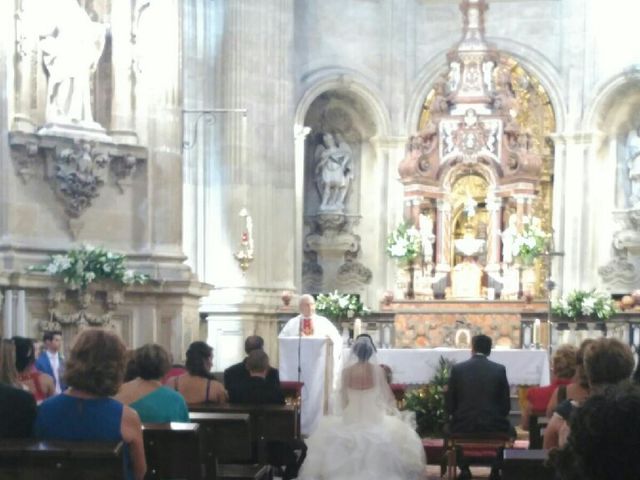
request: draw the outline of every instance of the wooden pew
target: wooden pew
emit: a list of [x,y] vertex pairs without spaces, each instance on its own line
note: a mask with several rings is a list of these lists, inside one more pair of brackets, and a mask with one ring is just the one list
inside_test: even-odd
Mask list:
[[299,411],[297,405],[224,405],[203,403],[189,405],[190,412],[220,413],[244,413],[250,415],[251,431],[251,438],[258,443],[258,463],[267,465],[266,443],[271,441],[288,442],[300,439]]
[[254,479],[268,480],[272,478],[271,468],[267,465],[251,464],[254,456],[250,417],[249,413],[228,413],[190,412],[190,421],[200,425],[201,443],[205,466],[206,478],[211,480],[218,479]]
[[554,470],[546,464],[548,457],[548,452],[544,450],[505,449],[503,453],[502,476],[502,480],[554,480]]
[[163,480],[173,478],[178,478],[190,480],[201,480],[203,474],[200,444],[199,425],[191,423],[173,423],[155,424],[143,423],[143,434],[147,467],[146,480]]
[[31,439],[2,439],[0,443],[0,480],[84,480],[88,479],[103,480],[124,480],[123,447],[122,442],[77,442],[39,441]]

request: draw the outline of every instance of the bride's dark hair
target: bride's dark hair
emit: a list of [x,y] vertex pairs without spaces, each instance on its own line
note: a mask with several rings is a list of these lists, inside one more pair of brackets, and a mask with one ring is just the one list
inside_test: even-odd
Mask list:
[[371,337],[366,334],[358,336],[354,344],[353,343],[352,351],[359,361],[360,362],[365,362],[375,353],[376,349]]

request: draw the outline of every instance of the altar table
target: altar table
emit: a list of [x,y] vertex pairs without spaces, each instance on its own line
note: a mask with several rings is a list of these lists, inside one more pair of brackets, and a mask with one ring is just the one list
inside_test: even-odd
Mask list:
[[[425,384],[430,382],[436,371],[441,356],[459,363],[470,358],[470,349],[436,348],[432,349],[379,349],[377,353],[378,362],[389,366],[392,371],[393,383],[416,384]],[[548,385],[550,381],[550,365],[547,350],[493,349],[488,359],[505,366],[508,381],[510,385]],[[349,353],[347,349],[343,353],[343,359],[349,358]]]

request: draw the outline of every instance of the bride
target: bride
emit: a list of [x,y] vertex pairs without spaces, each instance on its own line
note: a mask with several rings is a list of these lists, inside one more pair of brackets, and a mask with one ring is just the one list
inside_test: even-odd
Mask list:
[[386,379],[385,373],[376,360],[376,350],[370,337],[361,335],[354,343],[348,360],[343,370],[337,398],[339,415],[322,417],[318,427],[307,440],[308,452],[298,478],[306,480],[368,480],[372,479],[399,480],[424,479],[426,459],[421,441],[408,420],[403,418],[395,405],[395,400]]

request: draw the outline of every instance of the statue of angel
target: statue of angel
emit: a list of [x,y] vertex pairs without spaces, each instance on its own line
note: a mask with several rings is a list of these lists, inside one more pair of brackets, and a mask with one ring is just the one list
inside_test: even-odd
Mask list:
[[625,147],[626,147],[628,169],[629,173],[628,174],[631,186],[630,198],[629,198],[631,206],[634,208],[640,207],[640,134],[639,136],[640,127],[631,130],[627,136]]
[[316,162],[315,177],[321,199],[320,212],[343,213],[344,203],[354,176],[352,170],[352,150],[340,133],[334,134],[326,132],[322,136],[323,142],[316,147],[314,158]]

